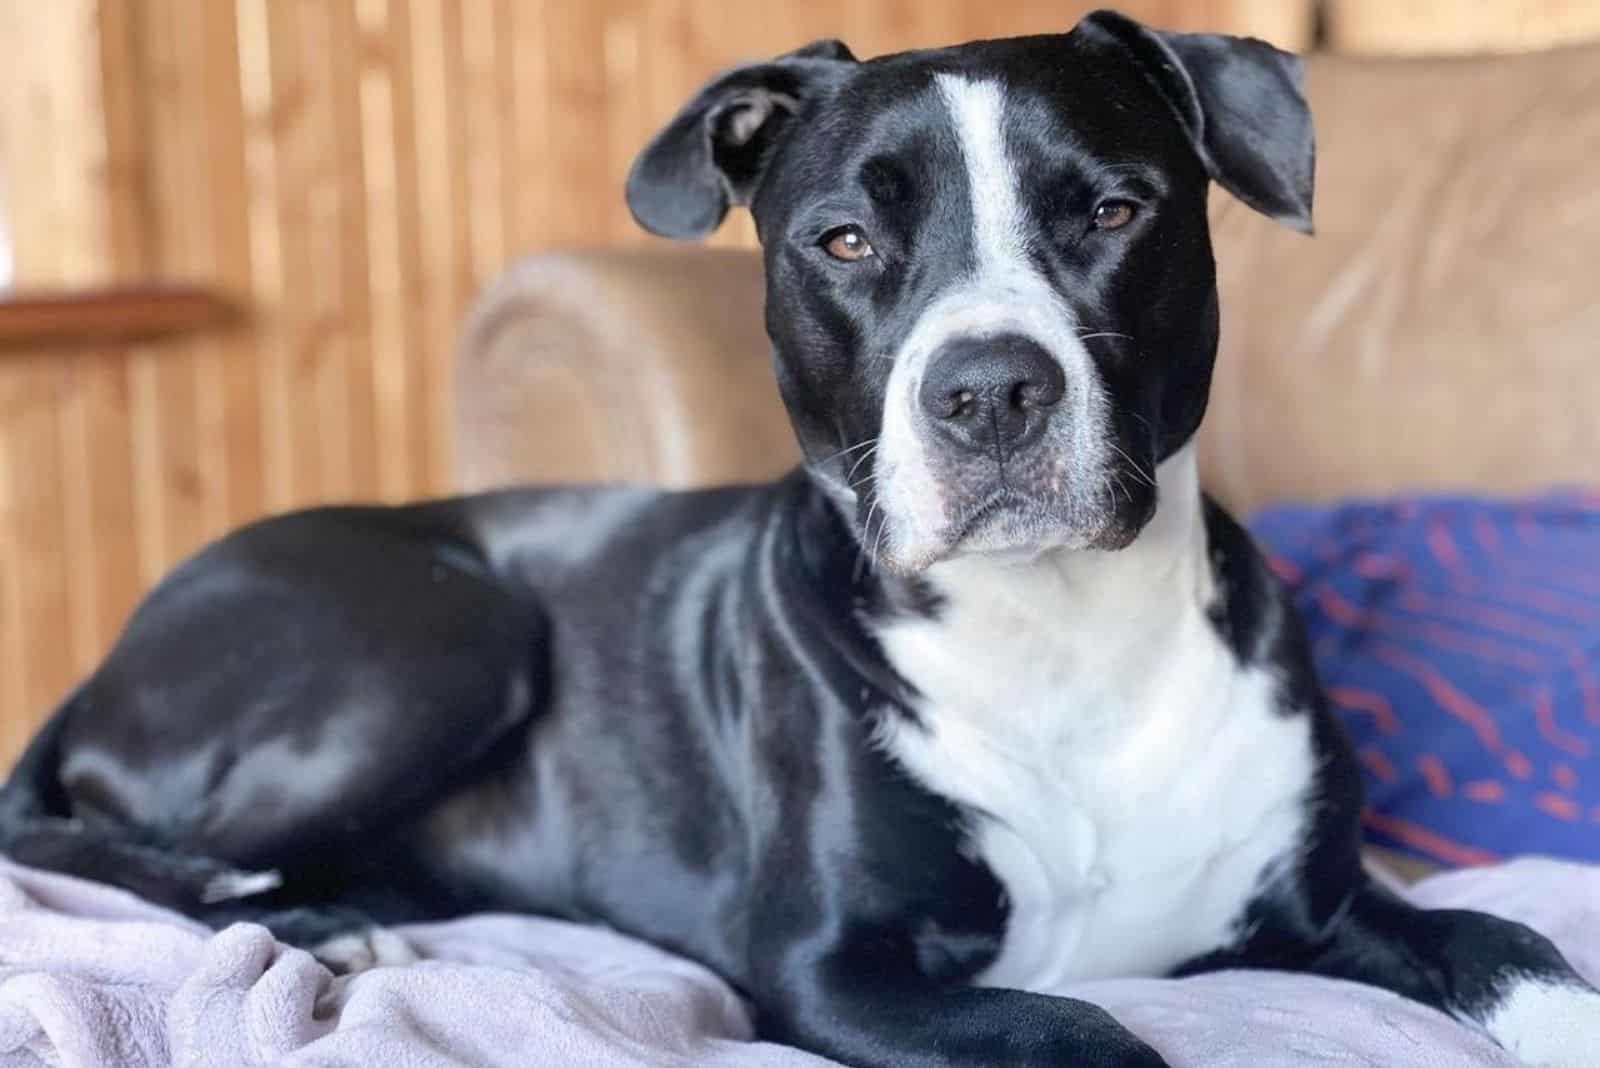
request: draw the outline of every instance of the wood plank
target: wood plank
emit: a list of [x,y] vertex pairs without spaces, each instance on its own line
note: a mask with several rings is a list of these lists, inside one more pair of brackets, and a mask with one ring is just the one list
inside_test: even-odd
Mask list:
[[[509,78],[510,99],[501,130],[506,160],[503,188],[509,256],[551,242],[552,225],[566,212],[556,169],[548,165],[556,139],[555,118],[559,105],[551,93],[551,47],[562,40],[551,32],[552,5],[542,0],[529,0],[504,7],[506,22],[501,31],[506,50],[499,58],[503,78]],[[589,56],[590,65],[604,69],[604,57]],[[566,6],[555,0],[554,8]]]
[[[509,194],[506,153],[502,135],[510,120],[508,109],[513,97],[502,81],[502,21],[510,6],[508,0],[465,0],[461,8],[461,72],[465,97],[464,119],[465,125],[464,163],[468,172],[472,277],[475,285],[485,282],[508,261],[508,246],[505,215]],[[546,155],[558,154],[565,146],[553,144],[546,148]]]
[[[207,247],[203,251],[208,279],[229,294],[250,294],[254,284],[249,213],[250,197],[237,11],[233,3],[203,2],[194,14],[201,26],[197,41],[204,123],[204,159],[196,162],[205,176],[210,210]],[[263,378],[255,332],[251,330],[209,336],[204,359],[210,361],[217,428],[213,443],[220,453],[216,460],[221,508],[215,519],[224,530],[259,516],[268,506],[267,473],[261,400]]]
[[[144,586],[140,580],[137,500],[134,479],[134,446],[127,351],[119,346],[77,356],[68,371],[72,376],[62,414],[71,543],[65,550],[71,572],[91,585],[87,624],[76,625],[72,652],[81,675],[111,646]],[[104,156],[98,178],[105,211],[105,259],[96,273],[112,284],[131,285],[149,281],[153,224],[137,90],[143,83],[131,0],[99,0],[95,54],[83,56],[82,64],[95,68]]]
[[410,495],[413,468],[408,397],[412,370],[408,354],[408,303],[405,292],[406,270],[401,238],[402,216],[415,210],[411,203],[402,204],[399,186],[400,127],[395,102],[410,95],[396,91],[390,26],[391,6],[388,0],[355,0],[354,13],[359,36],[357,77],[364,194],[362,212],[367,222],[367,276],[365,282],[369,313],[368,334],[374,402],[374,443],[376,447],[376,493],[385,500],[402,500]]
[[[46,487],[39,506],[49,500],[59,512],[58,544],[38,546],[33,554],[46,569],[53,569],[60,586],[45,586],[44,597],[64,595],[63,629],[59,633],[30,634],[35,678],[24,715],[41,718],[63,696],[95,654],[94,637],[98,595],[95,571],[76,565],[94,551],[94,535],[85,479],[88,475],[87,450],[82,449],[82,396],[75,386],[80,365],[40,359],[37,371],[49,376],[49,413],[39,413],[42,421],[54,421],[56,486]],[[51,51],[49,92],[59,109],[52,124],[55,135],[54,188],[61,214],[75,223],[67,232],[57,232],[58,278],[64,282],[94,277],[108,256],[108,206],[101,177],[108,158],[103,122],[97,15],[94,3],[71,0],[71,19],[59,27],[60,41]]]
[[1326,0],[1327,45],[1333,51],[1370,56],[1451,55],[1525,52],[1600,39],[1600,4],[1587,0],[1477,0],[1471,4],[1453,0],[1409,0],[1405,4],[1386,0]]
[[[181,345],[141,346],[131,350],[131,400],[141,582],[148,587],[202,539],[209,526],[200,461],[202,441],[199,420],[201,386],[195,347]],[[179,0],[146,0],[137,7],[141,21],[136,34],[143,77],[140,124],[147,135],[152,243],[149,252],[149,268],[180,279],[193,268],[193,249],[202,238],[194,232],[205,223],[194,209],[205,204],[203,183],[196,182],[188,144],[200,119],[185,89],[188,74],[184,63],[189,29]]]
[[466,164],[460,7],[456,0],[411,0],[410,67],[413,75],[412,102],[416,125],[415,157],[416,199],[412,208],[418,227],[415,303],[421,316],[416,387],[423,433],[430,446],[424,484],[441,492],[453,483],[453,372],[458,326],[471,292],[469,181]]
[[[648,80],[640,74],[646,69],[649,34],[647,13],[640,4],[618,4],[604,24],[601,68],[604,79],[606,172],[615,179],[614,194],[620,199],[627,172],[639,150],[653,133],[654,110],[651,106]],[[615,245],[641,244],[644,236],[625,210],[609,212],[605,219],[605,243]]]
[[[211,78],[212,67],[233,62],[231,49],[214,55],[209,49],[216,36],[208,34],[207,4],[199,0],[171,0],[167,24],[172,37],[172,103],[166,114],[174,121],[170,133],[159,141],[159,158],[176,173],[188,175],[188,188],[167,186],[156,203],[163,249],[168,259],[160,267],[185,280],[215,277],[215,222],[230,206],[219,202],[225,194],[216,180],[214,141],[230,123],[217,124],[213,121],[222,79]],[[160,350],[185,355],[190,363],[189,396],[192,440],[175,439],[176,450],[164,457],[166,476],[177,480],[185,507],[175,512],[181,522],[169,526],[165,566],[170,567],[227,528],[230,496],[225,378],[222,355],[208,336],[204,335],[162,346]],[[163,421],[172,419],[178,408],[163,409]],[[253,474],[242,486],[248,492],[255,488]]]
[[0,724],[0,752],[14,753],[32,728],[64,694],[73,681],[72,634],[76,607],[68,577],[69,562],[62,548],[69,543],[58,410],[61,377],[57,363],[45,354],[11,361],[3,370],[4,384],[0,386],[0,446],[6,535],[0,548],[12,635],[5,644],[15,653],[5,669],[20,676],[9,698],[14,702]]
[[37,720],[38,711],[29,707],[27,678],[28,650],[25,642],[31,626],[26,617],[23,588],[24,565],[18,532],[26,525],[16,485],[18,475],[16,469],[24,461],[13,442],[14,430],[9,413],[19,407],[19,396],[27,382],[10,368],[0,366],[0,656],[10,669],[0,672],[0,767],[9,767]]
[[618,216],[626,163],[618,160],[618,170],[612,170],[607,139],[596,125],[599,118],[607,116],[606,70],[597,60],[605,51],[603,4],[544,4],[546,33],[552,45],[544,54],[547,137],[559,149],[525,161],[526,169],[543,168],[551,201],[562,209],[545,214],[541,243],[558,247],[590,245],[603,240],[611,220]]
[[392,151],[392,134],[383,147],[368,142],[363,113],[362,92],[363,47],[354,0],[318,0],[330,23],[326,47],[328,100],[332,123],[332,139],[321,145],[325,153],[332,149],[332,182],[337,220],[337,245],[327,250],[338,273],[327,312],[334,325],[334,352],[344,381],[342,391],[326,393],[323,418],[340,424],[349,460],[348,484],[339,494],[342,498],[368,500],[380,495],[379,455],[387,450],[378,442],[379,373],[373,333],[371,229],[381,222],[371,218],[370,181],[366,171],[369,149]]
[[75,674],[85,674],[110,647],[145,587],[139,567],[138,509],[133,463],[134,440],[131,419],[127,354],[120,350],[104,350],[74,357],[65,364],[66,388],[62,404],[63,449],[68,511],[68,541],[60,553],[72,573],[87,583],[90,591],[75,613],[71,649]]
[[[93,608],[94,588],[88,581],[70,582],[67,548],[83,551],[82,525],[70,522],[66,493],[69,466],[63,458],[62,366],[45,355],[11,355],[0,367],[0,651],[6,656],[5,707],[0,719],[0,759],[8,760],[71,682],[74,649]],[[93,11],[81,0],[68,0],[50,11],[31,4],[13,15],[28,47],[11,51],[0,69],[0,166],[4,166],[16,276],[29,283],[59,285],[82,278],[101,252],[103,211],[84,184],[88,164],[98,157],[92,82],[79,55]]]
[[330,19],[326,7],[312,0],[268,0],[265,5],[272,99],[271,116],[276,207],[282,285],[273,314],[285,348],[284,386],[290,453],[289,500],[295,505],[348,498],[352,488],[347,429],[343,416],[346,381],[337,349],[339,262],[338,180],[328,148],[334,138],[328,83],[332,71],[326,54]]
[[103,266],[105,283],[148,284],[153,274],[151,261],[155,215],[152,208],[146,152],[147,132],[143,127],[142,88],[145,84],[138,40],[138,0],[100,0],[98,26],[100,105],[106,152],[103,180],[107,215],[107,258]]
[[437,495],[451,491],[440,436],[449,436],[448,424],[436,427],[433,420],[437,401],[427,393],[429,388],[440,376],[429,369],[437,364],[447,384],[453,383],[454,345],[436,350],[428,343],[428,322],[422,297],[423,219],[426,213],[446,210],[445,203],[424,203],[419,196],[420,146],[411,59],[414,32],[409,0],[390,0],[389,53],[392,87],[396,201],[398,214],[400,299],[403,311],[402,341],[407,370],[405,398],[409,472],[406,493],[411,496]]
[[238,0],[236,7],[236,42],[245,166],[245,212],[250,270],[256,315],[253,328],[260,395],[257,403],[265,511],[280,512],[289,509],[297,499],[296,495],[291,343],[282,311],[286,301],[285,248],[286,233],[280,217],[278,138],[281,111],[275,99],[274,66],[268,8],[273,0]]

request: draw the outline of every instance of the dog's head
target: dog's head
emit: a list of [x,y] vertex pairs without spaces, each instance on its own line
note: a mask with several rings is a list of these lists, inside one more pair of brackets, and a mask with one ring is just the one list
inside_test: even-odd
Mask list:
[[1119,548],[1132,540],[1155,511],[1154,467],[1193,436],[1205,411],[1219,317],[1205,203],[1210,178],[1259,211],[1309,231],[1314,144],[1297,59],[1256,40],[1152,31],[1116,14],[1089,15],[1070,34],[984,42],[859,62],[838,42],[824,42],[716,77],[644,150],[628,179],[628,202],[639,223],[658,234],[693,239],[713,231],[733,203],[750,205],[765,252],[768,322],[782,394],[812,468],[853,508],[867,548],[890,569],[912,573],[959,552],[1035,553],[1054,547]]

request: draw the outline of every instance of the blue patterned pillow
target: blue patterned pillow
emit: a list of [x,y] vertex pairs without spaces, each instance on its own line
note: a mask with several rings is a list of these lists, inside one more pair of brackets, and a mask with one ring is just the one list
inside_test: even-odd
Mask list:
[[1329,698],[1354,740],[1365,772],[1370,804],[1365,826],[1375,842],[1449,865],[1485,863],[1515,854],[1541,853],[1600,862],[1600,494],[1563,493],[1512,502],[1440,498],[1270,508],[1255,518],[1253,531],[1294,591]]

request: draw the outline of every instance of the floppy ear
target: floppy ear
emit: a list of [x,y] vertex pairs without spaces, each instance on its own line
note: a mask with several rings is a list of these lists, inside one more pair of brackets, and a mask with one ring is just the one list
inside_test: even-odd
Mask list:
[[1312,121],[1303,92],[1302,60],[1257,39],[1208,34],[1188,34],[1151,30],[1116,12],[1096,11],[1079,24],[1114,39],[1132,57],[1176,112],[1210,177],[1252,208],[1302,232],[1311,233],[1315,151]]
[[626,183],[626,201],[637,223],[660,236],[684,239],[702,238],[717,228],[732,204],[749,204],[775,147],[815,101],[857,61],[839,40],[821,40],[767,62],[734,68],[709,82],[645,148],[633,164]]

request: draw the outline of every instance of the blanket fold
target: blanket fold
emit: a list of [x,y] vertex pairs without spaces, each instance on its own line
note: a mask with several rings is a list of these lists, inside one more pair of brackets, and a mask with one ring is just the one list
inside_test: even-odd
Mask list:
[[[565,1068],[590,1065],[647,1068],[824,1068],[830,1061],[753,1039],[746,1007],[726,985],[700,966],[612,932],[534,917],[488,915],[395,930],[425,958],[420,964],[336,978],[306,952],[278,944],[264,928],[243,923],[217,933],[114,889],[0,862],[0,1068],[263,1068],[267,1066],[378,1066],[384,1068]],[[1368,1065],[1386,1068],[1513,1068],[1515,1062],[1483,1038],[1432,1011],[1379,990],[1307,976],[1233,971],[1181,980],[1110,980],[1083,984],[1069,992],[1103,1005],[1160,1049],[1177,1068],[1275,1068]],[[1408,892],[1420,905],[1482,908],[1529,924],[1556,941],[1585,976],[1600,979],[1600,869],[1532,859],[1433,877]]]

